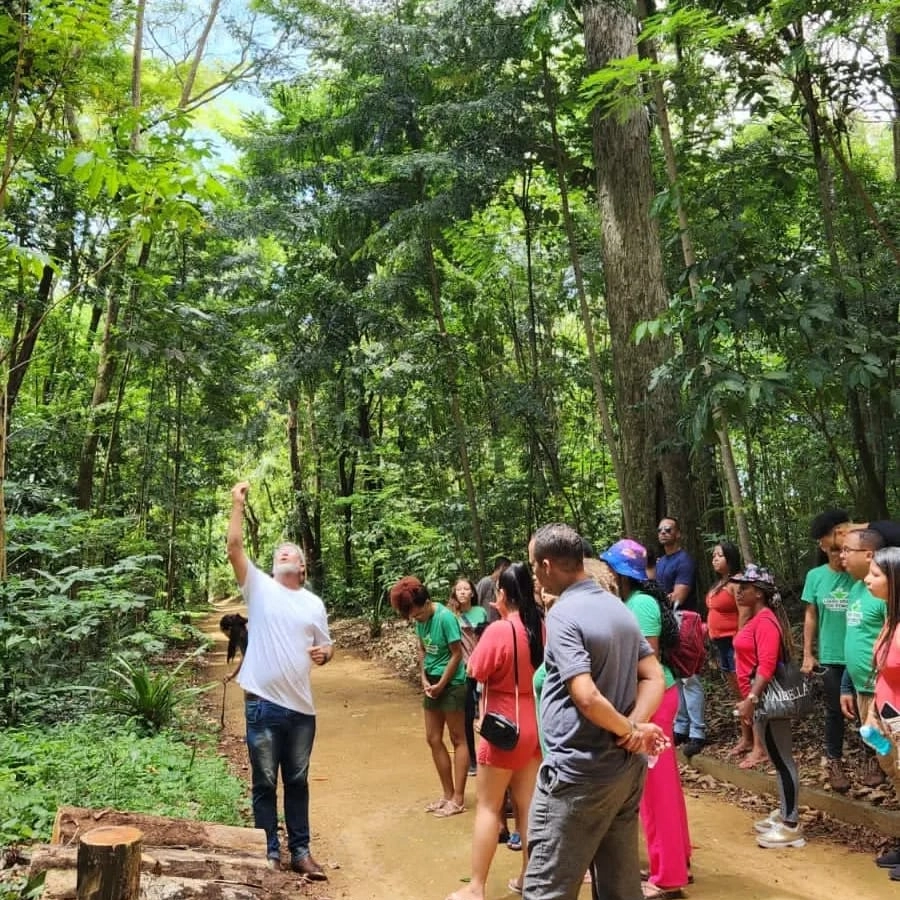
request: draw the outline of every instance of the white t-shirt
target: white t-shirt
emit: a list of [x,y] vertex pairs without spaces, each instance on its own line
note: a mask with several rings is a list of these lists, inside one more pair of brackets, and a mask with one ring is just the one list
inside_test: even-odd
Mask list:
[[309,715],[315,715],[310,679],[311,660],[308,651],[311,646],[331,644],[325,607],[321,599],[306,588],[295,590],[285,587],[251,563],[241,590],[248,607],[248,647],[237,680],[244,690],[289,709]]

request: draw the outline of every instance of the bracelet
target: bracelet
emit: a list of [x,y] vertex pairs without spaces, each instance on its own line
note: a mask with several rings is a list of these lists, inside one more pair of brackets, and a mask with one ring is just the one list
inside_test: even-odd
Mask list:
[[637,726],[633,721],[629,719],[628,722],[630,729],[627,734],[619,735],[619,739],[630,739],[634,735],[637,730]]

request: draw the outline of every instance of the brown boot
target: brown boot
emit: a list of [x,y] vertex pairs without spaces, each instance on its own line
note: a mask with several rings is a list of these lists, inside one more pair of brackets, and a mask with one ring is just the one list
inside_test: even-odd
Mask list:
[[833,791],[840,793],[846,793],[850,788],[851,784],[844,770],[842,760],[838,759],[828,759],[826,765],[827,779]]
[[864,760],[860,775],[862,783],[868,787],[876,788],[884,783],[885,777],[876,756],[872,755],[867,755]]

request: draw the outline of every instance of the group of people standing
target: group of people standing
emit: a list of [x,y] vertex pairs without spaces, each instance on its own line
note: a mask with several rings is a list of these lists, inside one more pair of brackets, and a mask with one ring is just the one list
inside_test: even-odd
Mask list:
[[[529,563],[499,560],[492,577],[495,587],[491,607],[498,617],[485,627],[483,615],[472,613],[471,583],[457,580],[447,607],[434,601],[420,580],[408,575],[392,587],[389,600],[399,615],[414,623],[418,641],[426,734],[443,792],[424,809],[439,818],[463,812],[471,749],[453,734],[466,731],[466,696],[445,689],[466,677],[478,686],[476,722],[497,714],[515,725],[518,735],[513,747],[498,747],[483,735],[476,750],[477,773],[470,881],[447,900],[483,900],[488,874],[504,824],[504,801],[509,790],[523,849],[522,871],[507,887],[530,898],[575,897],[585,877],[600,878],[609,897],[669,897],[688,883],[691,848],[685,804],[674,754],[669,751],[679,699],[675,677],[656,657],[662,624],[660,602],[671,603],[664,591],[648,580],[646,551],[633,540],[616,543],[587,571],[584,540],[567,525],[555,524],[537,530],[529,545]],[[642,874],[638,861],[638,822],[643,823],[649,851],[650,869]],[[452,772],[443,738],[445,726],[454,749]],[[440,746],[433,740],[439,726]]]
[[[481,900],[510,801],[521,838],[522,870],[507,886],[531,900],[574,900],[584,880],[594,880],[594,895],[623,900],[675,898],[691,880],[691,840],[677,762],[670,745],[680,743],[690,756],[706,742],[702,681],[673,672],[665,645],[672,614],[696,604],[694,563],[681,546],[677,519],[665,517],[657,530],[663,552],[655,561],[637,541],[621,539],[594,559],[590,545],[567,524],[545,525],[530,538],[527,562],[500,558],[493,573],[476,586],[466,578],[456,580],[447,605],[435,602],[417,577],[403,577],[390,590],[390,603],[416,630],[426,737],[442,791],[424,810],[440,819],[465,813],[466,779],[477,773],[470,881],[447,900]],[[311,880],[328,878],[310,852],[308,768],[316,727],[309,674],[334,656],[324,603],[307,588],[304,552],[293,543],[281,543],[274,553],[272,575],[262,572],[245,556],[241,524],[249,484],[240,481],[233,489],[227,552],[247,605],[249,621],[227,616],[231,653],[244,651],[236,679],[244,689],[255,825],[265,830],[271,867],[282,866],[276,807],[277,778],[281,774],[290,868]],[[824,560],[808,574],[804,588],[803,671],[822,674],[826,694],[825,745],[831,788],[840,791],[845,720],[865,723],[872,748],[862,777],[889,778],[900,797],[900,546],[900,536],[892,523],[851,524],[845,512],[833,509],[816,518],[811,528]],[[778,776],[780,807],[754,825],[761,847],[801,847],[805,843],[797,807],[799,781],[792,753],[791,719],[761,717],[759,707],[771,680],[794,655],[790,624],[772,574],[752,563],[742,567],[736,547],[723,540],[714,547],[711,562],[718,579],[706,596],[708,630],[722,671],[733,692],[741,736],[733,751],[748,766],[768,757]],[[875,860],[900,882],[899,845]],[[642,872],[638,855],[638,823],[645,833],[649,866]]]
[[[510,790],[523,845],[522,871],[507,887],[533,900],[576,897],[583,879],[602,878],[604,897],[676,898],[692,880],[690,832],[676,758],[667,748],[678,743],[690,757],[706,744],[703,685],[697,676],[681,677],[668,665],[663,640],[668,612],[694,607],[695,563],[681,546],[678,520],[666,516],[658,526],[662,553],[654,560],[640,543],[625,538],[594,558],[592,548],[568,526],[557,524],[538,529],[529,545],[529,564],[501,559],[490,577],[496,588],[490,612],[477,603],[479,591],[467,578],[456,582],[447,608],[433,601],[417,578],[405,577],[391,591],[391,603],[401,616],[416,621],[430,746],[436,752],[427,709],[438,701],[456,752],[466,760],[453,766],[463,781],[441,779],[443,794],[425,808],[437,816],[465,812],[465,778],[477,770],[471,880],[447,900],[481,900],[503,824],[504,796]],[[846,717],[868,723],[891,740],[891,753],[867,758],[866,770],[875,766],[900,788],[896,748],[900,732],[900,549],[889,547],[879,526],[851,526],[845,514],[831,511],[813,521],[812,530],[826,560],[806,578],[803,671],[822,676],[826,695],[825,740],[829,780],[840,791],[833,762]],[[723,540],[714,546],[710,562],[717,579],[705,597],[708,631],[722,673],[733,694],[740,735],[731,752],[746,768],[768,760],[776,771],[780,807],[753,825],[762,848],[796,848],[806,845],[798,810],[799,778],[792,748],[792,719],[765,716],[759,707],[771,680],[795,657],[791,625],[774,577],[765,567],[742,563],[735,545]],[[515,750],[499,749],[483,738],[475,742],[478,721],[495,712],[519,726]],[[454,666],[467,702],[435,690],[437,655]],[[899,846],[875,860],[900,881]],[[446,648],[438,650],[427,622],[439,614],[444,619]],[[644,830],[649,866],[641,872],[637,860],[637,821]],[[456,742],[450,722],[457,712],[471,743]],[[843,602],[844,621],[839,638],[833,620]]]

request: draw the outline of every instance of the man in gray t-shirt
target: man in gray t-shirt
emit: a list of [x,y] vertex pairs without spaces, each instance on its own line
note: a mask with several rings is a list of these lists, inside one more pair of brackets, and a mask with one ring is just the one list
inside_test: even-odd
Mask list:
[[523,893],[530,900],[576,900],[585,870],[590,866],[602,879],[607,900],[638,900],[642,897],[638,852],[638,809],[646,767],[646,757],[663,751],[669,745],[661,729],[648,721],[660,704],[665,688],[663,671],[634,618],[621,601],[597,586],[584,572],[581,537],[568,525],[556,524],[540,527],[529,544],[529,560],[541,586],[559,597],[546,618],[545,676],[539,717],[547,749],[537,780],[529,818],[528,838],[529,858]]
[[478,605],[485,609],[488,616],[488,623],[500,620],[500,615],[496,607],[492,605],[496,598],[496,593],[499,577],[511,563],[510,559],[504,556],[499,556],[495,559],[493,571],[479,580],[476,586],[476,596]]

